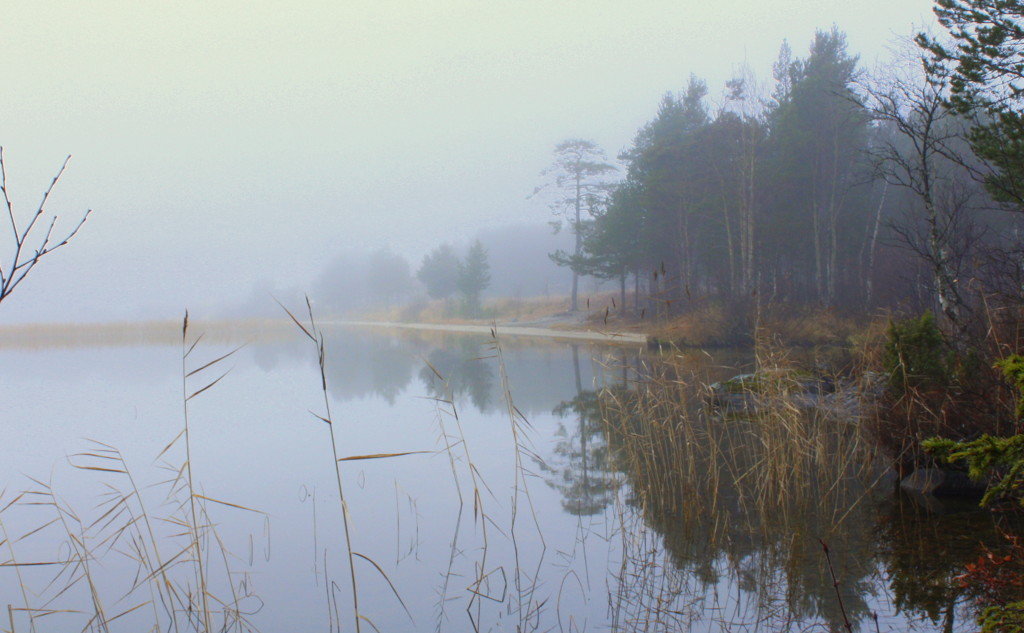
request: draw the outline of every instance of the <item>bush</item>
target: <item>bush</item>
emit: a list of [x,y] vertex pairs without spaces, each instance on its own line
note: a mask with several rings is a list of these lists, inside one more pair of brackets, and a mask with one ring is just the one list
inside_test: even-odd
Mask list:
[[[986,505],[999,498],[1014,498],[1024,502],[1024,498],[1019,491],[1024,485],[1024,435],[1018,434],[1008,437],[993,437],[986,434],[971,441],[957,441],[939,437],[931,438],[923,443],[925,449],[945,462],[953,463],[962,462],[967,464],[971,477],[977,479],[995,475],[1000,480],[989,488],[982,500],[982,505]],[[1024,415],[1024,356],[1012,355],[997,362],[995,366],[1002,371],[1004,377],[1015,390],[1017,424]]]
[[[1017,432],[1013,398],[1002,375],[984,355],[990,347],[985,340],[975,342],[959,355],[948,345],[932,314],[926,313],[919,317],[890,322],[878,346],[866,346],[865,360],[880,373],[882,390],[876,401],[876,414],[866,423],[877,444],[892,461],[900,477],[906,476],[917,468],[933,466],[942,461],[938,454],[925,448],[924,443],[928,438],[947,438],[953,442],[971,442],[987,436],[1004,437]],[[1024,361],[1012,365],[1012,371],[1024,378]]]
[[920,389],[941,388],[950,385],[952,377],[952,359],[942,335],[931,312],[925,312],[922,316],[897,322],[891,322],[887,334],[887,339],[882,358],[883,368],[888,378],[888,388],[895,394],[904,394],[909,388]]

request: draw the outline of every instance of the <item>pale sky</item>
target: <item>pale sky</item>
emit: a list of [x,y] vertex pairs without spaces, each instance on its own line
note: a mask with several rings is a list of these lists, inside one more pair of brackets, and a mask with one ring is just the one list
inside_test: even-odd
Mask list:
[[414,262],[440,241],[464,240],[485,226],[547,222],[550,211],[527,198],[558,141],[568,137],[592,138],[614,155],[629,145],[637,128],[653,116],[662,93],[683,89],[691,72],[708,80],[713,97],[745,59],[766,83],[782,39],[789,39],[796,56],[804,56],[815,29],[838,25],[868,67],[884,59],[893,40],[933,21],[930,0],[652,0],[571,2],[559,0],[251,2],[48,2],[7,2],[0,19],[0,130],[15,207],[28,214],[66,154],[74,156],[50,208],[68,224],[87,207],[94,213],[75,243],[44,261],[20,289],[0,306],[0,322],[175,318],[187,307],[207,316],[248,296],[258,278],[303,288],[338,251],[389,246]]

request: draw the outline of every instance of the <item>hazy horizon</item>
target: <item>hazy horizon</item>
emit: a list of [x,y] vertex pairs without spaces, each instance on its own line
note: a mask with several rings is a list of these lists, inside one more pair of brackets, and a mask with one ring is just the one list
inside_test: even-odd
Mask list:
[[557,142],[568,137],[592,138],[613,156],[629,145],[638,127],[654,115],[661,94],[683,89],[691,73],[708,80],[712,101],[744,60],[765,84],[783,39],[804,56],[815,30],[836,25],[847,33],[850,48],[868,69],[887,56],[886,46],[933,20],[930,1],[844,3],[838,1],[757,3],[735,1],[711,4],[652,2],[621,3],[323,2],[299,8],[282,4],[179,3],[161,6],[108,2],[79,7],[40,2],[9,7],[1,25],[8,84],[0,100],[0,132],[15,208],[28,214],[66,154],[74,156],[50,206],[67,226],[89,207],[94,214],[74,243],[45,261],[0,309],[0,323],[177,317],[185,308],[208,317],[245,302],[259,284],[308,288],[340,252],[386,248],[405,255],[415,267],[424,253],[443,241],[460,243],[501,226],[544,225],[551,217],[541,201],[527,199]]

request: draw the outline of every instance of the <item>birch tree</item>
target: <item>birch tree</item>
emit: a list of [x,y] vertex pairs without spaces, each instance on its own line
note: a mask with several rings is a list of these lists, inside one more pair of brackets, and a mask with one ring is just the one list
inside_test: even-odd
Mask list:
[[886,183],[909,190],[919,202],[921,218],[926,229],[922,239],[915,239],[910,227],[894,227],[898,235],[926,261],[933,277],[935,296],[941,312],[950,325],[957,343],[964,341],[968,307],[961,293],[957,271],[958,231],[968,193],[964,184],[956,176],[963,171],[946,158],[960,137],[960,128],[953,114],[945,105],[948,86],[945,77],[905,71],[894,73],[888,68],[884,80],[863,84],[864,106],[874,119],[892,131],[871,151],[880,175]]

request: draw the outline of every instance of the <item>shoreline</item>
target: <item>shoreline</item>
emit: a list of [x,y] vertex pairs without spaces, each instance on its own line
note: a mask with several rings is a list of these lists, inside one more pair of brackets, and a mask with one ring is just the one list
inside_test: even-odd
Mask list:
[[392,322],[384,321],[362,321],[331,320],[322,322],[322,325],[341,327],[375,327],[387,329],[400,329],[490,335],[517,337],[546,338],[556,340],[572,340],[622,345],[636,345],[647,346],[649,335],[629,332],[606,332],[588,329],[557,329],[532,325],[513,325],[497,323],[491,325],[469,324]]
[[[16,324],[0,326],[0,349],[38,349],[54,347],[71,347],[118,346],[142,343],[181,344],[181,321],[154,320],[137,322]],[[576,341],[612,345],[639,346],[647,345],[649,336],[645,333],[604,331],[589,327],[581,321],[561,319],[548,319],[521,323],[444,323],[383,321],[334,317],[318,321],[319,325],[331,327],[376,328],[387,330],[431,331],[491,336],[495,331],[499,337],[544,339],[556,341]],[[297,330],[289,318],[275,319],[195,320],[192,330],[205,332],[210,340],[231,341],[247,336],[259,338],[291,336]]]

